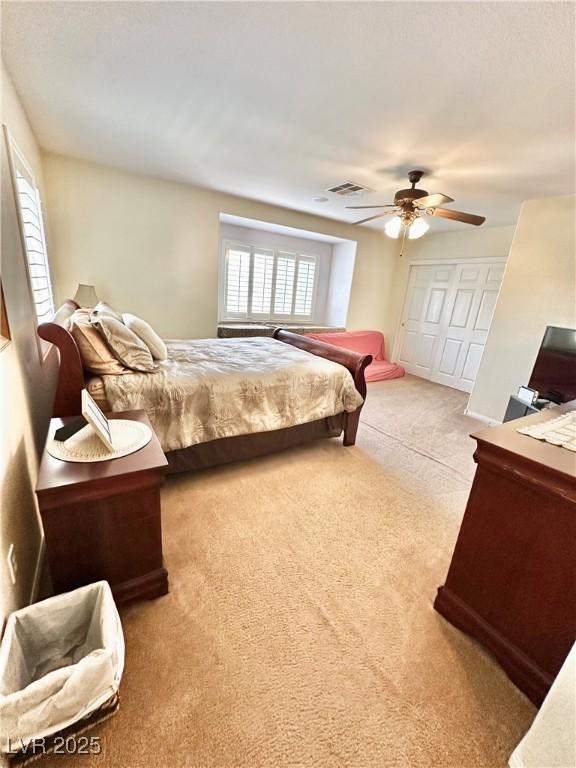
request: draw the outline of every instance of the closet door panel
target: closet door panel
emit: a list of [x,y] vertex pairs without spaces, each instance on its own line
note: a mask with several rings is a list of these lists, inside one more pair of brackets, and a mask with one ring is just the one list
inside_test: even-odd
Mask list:
[[449,376],[455,376],[458,361],[462,350],[463,342],[458,339],[446,337],[443,342],[442,354],[441,354],[438,366],[438,371],[442,374]]
[[486,261],[479,263],[458,263],[443,265],[418,265],[411,268],[406,298],[401,323],[398,360],[408,372],[457,389],[471,392],[478,370],[486,338],[494,311],[504,270],[503,263]]
[[487,335],[498,296],[498,292],[504,269],[502,265],[488,262],[474,265],[457,265],[455,272],[451,295],[447,303],[448,311],[442,337],[441,351],[437,354],[430,377],[433,381],[465,391],[471,392],[478,371]]
[[411,268],[406,298],[401,322],[398,361],[408,372],[429,379],[437,356],[438,347],[455,269],[453,265],[444,266],[422,265]]
[[491,322],[496,303],[498,292],[497,290],[489,289],[483,290],[478,311],[474,325],[474,330],[479,331],[488,332]]
[[475,381],[478,371],[484,348],[484,344],[481,344],[472,342],[468,346],[466,357],[463,368],[462,375],[462,379],[471,386]]

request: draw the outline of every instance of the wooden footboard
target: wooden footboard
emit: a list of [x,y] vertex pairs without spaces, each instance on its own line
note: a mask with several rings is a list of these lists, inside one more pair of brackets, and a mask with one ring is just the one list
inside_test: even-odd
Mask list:
[[[278,327],[274,332],[274,338],[308,352],[340,364],[349,370],[353,378],[356,389],[365,400],[367,392],[365,377],[365,369],[372,361],[372,356],[368,354],[364,355],[339,347],[334,346],[305,336],[287,331]],[[346,414],[346,419],[343,442],[345,446],[354,445],[356,437],[362,405],[356,411]]]

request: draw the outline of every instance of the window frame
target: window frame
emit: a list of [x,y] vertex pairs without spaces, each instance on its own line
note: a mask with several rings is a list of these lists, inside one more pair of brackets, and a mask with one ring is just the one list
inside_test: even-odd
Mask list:
[[[316,315],[316,310],[320,278],[320,260],[319,255],[301,251],[291,251],[284,247],[264,247],[251,244],[234,239],[223,238],[221,250],[221,266],[219,284],[219,322],[237,322],[242,321],[250,323],[284,323],[313,322]],[[232,248],[248,251],[250,258],[248,293],[248,308],[246,312],[228,312],[226,308],[226,298],[228,275],[228,251]],[[272,255],[274,261],[271,291],[271,310],[269,314],[251,312],[252,298],[254,257],[255,253],[267,253]],[[295,263],[294,275],[292,283],[292,310],[289,315],[274,312],[274,305],[276,286],[278,257],[286,255],[294,257]],[[296,300],[296,289],[298,277],[298,266],[301,261],[314,263],[315,267],[314,283],[310,314],[298,314],[294,312]]]
[[5,300],[1,277],[0,275],[0,352],[11,342],[11,335]]
[[28,175],[36,194],[36,203],[41,226],[41,238],[52,311],[52,316],[56,310],[54,291],[47,244],[42,199],[38,185],[32,167],[10,133],[8,127],[4,125],[5,140],[8,151],[8,160],[14,198],[17,213],[23,259],[25,266],[27,282],[38,349],[41,365],[45,362],[52,345],[40,338],[37,332],[37,328],[41,323],[37,314],[31,274],[23,213],[20,202],[20,192],[18,186],[16,162],[20,163]]

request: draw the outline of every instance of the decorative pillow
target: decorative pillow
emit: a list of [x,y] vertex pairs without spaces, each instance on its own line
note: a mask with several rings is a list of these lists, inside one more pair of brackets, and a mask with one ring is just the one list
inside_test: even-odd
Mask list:
[[138,316],[128,313],[123,313],[122,316],[123,323],[141,339],[148,347],[154,359],[162,361],[167,360],[167,349],[165,343],[148,323]]
[[124,365],[134,370],[146,372],[155,370],[155,365],[150,351],[146,344],[132,331],[121,322],[110,316],[105,315],[95,316],[92,312],[91,324],[99,330],[117,359]]
[[112,317],[118,321],[118,322],[122,322],[122,316],[112,307],[104,301],[99,301],[97,305],[93,308],[92,313],[92,317],[101,317],[103,316]]
[[71,316],[69,329],[78,347],[83,365],[86,370],[98,374],[121,374],[131,372],[117,360],[100,333],[90,322],[90,310],[78,309]]
[[58,309],[54,315],[52,322],[62,326],[63,327],[69,330],[71,319],[76,310],[81,307],[72,299],[67,298]]

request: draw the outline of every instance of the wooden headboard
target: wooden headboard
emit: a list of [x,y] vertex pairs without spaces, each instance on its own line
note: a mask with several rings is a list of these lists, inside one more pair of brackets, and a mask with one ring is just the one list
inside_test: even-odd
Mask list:
[[60,417],[80,415],[81,411],[81,392],[85,385],[85,374],[79,350],[73,337],[67,329],[68,321],[71,313],[69,309],[71,304],[75,310],[79,305],[68,299],[57,311],[52,322],[43,323],[38,326],[38,335],[43,339],[55,345],[59,349],[60,363],[53,412],[53,416]]

